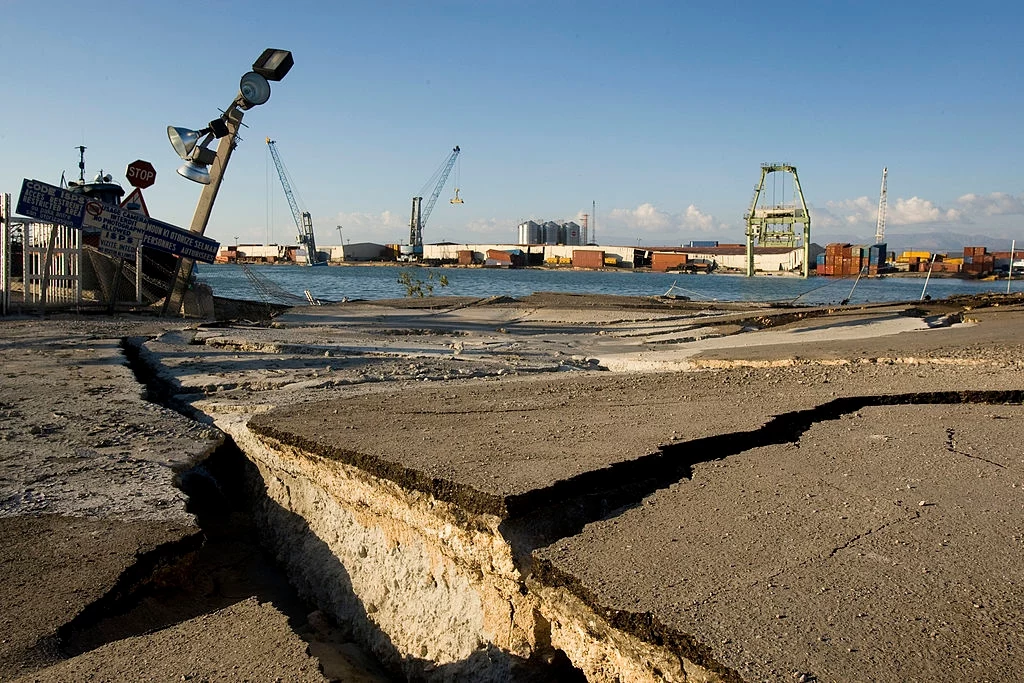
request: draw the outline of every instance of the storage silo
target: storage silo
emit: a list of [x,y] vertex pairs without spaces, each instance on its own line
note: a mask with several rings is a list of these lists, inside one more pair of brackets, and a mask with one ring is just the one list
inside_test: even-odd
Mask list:
[[528,234],[528,222],[518,224],[518,237],[517,244],[523,245],[530,244]]
[[563,224],[564,234],[564,244],[576,246],[582,245],[582,232],[580,227],[577,223],[570,221]]
[[543,242],[542,235],[542,226],[538,223],[532,220],[527,222],[528,227],[527,232],[528,241],[527,244],[539,244]]
[[544,243],[548,245],[556,245],[560,243],[560,226],[553,221],[548,221],[543,224],[544,239]]

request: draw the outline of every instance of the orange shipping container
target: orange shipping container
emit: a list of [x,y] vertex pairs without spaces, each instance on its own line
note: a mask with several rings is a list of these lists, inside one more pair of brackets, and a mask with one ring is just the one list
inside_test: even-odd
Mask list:
[[577,267],[599,269],[604,267],[604,251],[590,250],[573,250],[572,264]]
[[686,263],[687,259],[686,254],[678,253],[654,252],[652,256],[652,263],[651,268],[653,271],[664,272],[672,268],[676,268]]
[[512,257],[510,253],[502,250],[487,250],[487,259],[503,263],[512,263]]

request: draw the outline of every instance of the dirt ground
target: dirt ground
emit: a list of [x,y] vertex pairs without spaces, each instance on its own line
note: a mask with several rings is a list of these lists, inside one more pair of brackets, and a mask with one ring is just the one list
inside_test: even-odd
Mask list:
[[[774,414],[839,398],[855,383],[876,395],[973,387],[959,377],[982,378],[979,389],[1024,389],[1018,380],[1024,351],[1024,306],[1017,296],[837,309],[774,309],[665,300],[537,295],[522,300],[370,302],[292,309],[260,321],[258,309],[221,304],[222,322],[65,316],[0,320],[0,478],[0,680],[383,680],[387,677],[313,607],[300,602],[253,541],[237,510],[198,508],[187,482],[223,443],[211,418],[246,420],[263,413],[295,427],[295,414],[316,420],[303,406],[342,402],[363,408],[352,420],[369,428],[416,419],[442,430],[445,408],[480,408],[479,434],[537,395],[547,396],[547,412],[587,405],[586,418],[563,437],[581,448],[623,437],[630,448],[572,453],[536,437],[537,459],[525,470],[467,457],[490,441],[466,442],[465,457],[419,463],[421,470],[459,482],[498,506],[560,481],[672,444],[763,424]],[[651,615],[675,629],[688,618],[702,638],[719,640],[715,658],[752,679],[817,670],[820,680],[841,680],[885,629],[873,621],[854,646],[834,634],[823,634],[843,650],[815,645],[802,660],[746,665],[778,650],[721,644],[755,633],[814,633],[813,619],[791,629],[793,607],[761,597],[771,630],[752,620],[729,636],[726,610],[716,614],[693,582],[659,575],[637,558],[634,565],[649,577],[638,592],[635,574],[619,574],[627,544],[613,530],[637,525],[661,532],[674,528],[660,514],[698,515],[715,497],[679,498],[679,485],[660,491],[635,511],[554,544],[540,555],[552,574],[600,604]],[[1011,584],[999,622],[1018,633],[1004,642],[983,629],[951,648],[931,650],[931,658],[1020,646],[1019,584]],[[678,401],[675,424],[627,417],[658,395],[713,396],[720,410],[692,411]],[[763,471],[743,471],[748,460],[726,459],[727,472],[702,464],[694,472],[727,493]],[[149,399],[143,380],[129,368],[125,348],[157,369],[174,411]],[[905,496],[907,514],[931,515],[953,502],[957,490]],[[410,436],[396,429],[359,447],[382,462]],[[986,677],[983,663],[933,670],[933,681]],[[959,554],[1003,558],[1005,549],[984,535]],[[700,562],[715,565],[733,546],[707,544]],[[708,622],[666,605],[699,599]],[[1009,488],[1022,456],[1015,451],[1002,467]],[[742,556],[769,574],[777,557]],[[719,580],[739,591],[730,599],[748,594],[731,573]],[[802,436],[823,443],[840,437],[826,431]],[[806,610],[839,609],[838,604],[810,602]],[[957,574],[934,570],[948,583],[964,580]],[[883,432],[860,425],[864,441]],[[682,535],[655,541],[678,548]],[[611,395],[615,409],[602,410],[600,400]],[[993,561],[988,576],[1007,574]],[[945,618],[947,625],[980,613]]]

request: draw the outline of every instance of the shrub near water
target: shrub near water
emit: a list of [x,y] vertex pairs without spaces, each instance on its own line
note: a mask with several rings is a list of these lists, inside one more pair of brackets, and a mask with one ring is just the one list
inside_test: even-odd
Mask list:
[[435,286],[442,287],[447,287],[449,283],[446,275],[437,276],[434,271],[429,271],[425,280],[409,271],[402,271],[396,281],[404,287],[407,297],[416,297],[433,296]]

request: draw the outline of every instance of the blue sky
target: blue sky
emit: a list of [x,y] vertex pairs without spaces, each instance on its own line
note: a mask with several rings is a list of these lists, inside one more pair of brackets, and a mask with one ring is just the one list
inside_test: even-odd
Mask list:
[[[455,178],[450,179],[424,232],[425,241],[514,241],[517,224],[526,219],[576,219],[597,204],[596,229],[600,243],[678,244],[691,239],[743,240],[743,220],[764,160],[795,163],[811,210],[814,235],[872,241],[882,166],[889,166],[889,234],[943,231],[1024,240],[1024,101],[1023,11],[1017,2],[780,2],[762,3],[614,2],[260,2],[100,3],[85,12],[81,3],[4,0],[0,121],[0,190],[17,194],[24,177],[54,182],[77,174],[77,145],[87,145],[87,171],[105,170],[123,183],[126,164],[141,157],[157,167],[157,183],[144,194],[153,216],[187,228],[201,188],[174,173],[180,162],[166,140],[166,125],[201,128],[233,99],[239,78],[265,47],[290,49],[296,64],[265,105],[246,112],[243,138],[232,159],[206,234],[222,242],[291,242],[296,233],[264,139],[275,139],[303,206],[312,214],[319,244],[337,244],[339,223],[347,241],[397,242],[407,239],[410,201],[457,143],[462,149],[458,170],[463,206],[450,205]],[[792,186],[781,177],[770,188],[789,199]]]

